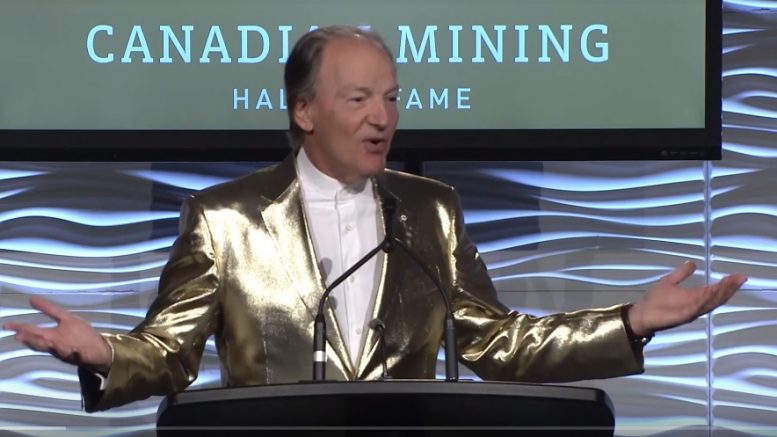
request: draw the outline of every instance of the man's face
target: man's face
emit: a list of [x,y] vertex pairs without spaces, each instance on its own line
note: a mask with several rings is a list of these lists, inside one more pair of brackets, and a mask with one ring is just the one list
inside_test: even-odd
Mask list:
[[312,163],[324,173],[346,184],[378,174],[384,169],[391,141],[398,122],[397,97],[398,88],[393,64],[386,54],[372,43],[354,38],[330,40],[324,48],[315,88],[315,96],[312,101],[298,103],[294,109],[295,122],[306,132],[303,146]]

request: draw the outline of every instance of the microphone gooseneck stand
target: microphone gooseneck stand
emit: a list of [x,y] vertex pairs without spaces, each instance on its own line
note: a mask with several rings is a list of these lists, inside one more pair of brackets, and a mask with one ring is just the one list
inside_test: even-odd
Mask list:
[[[385,237],[380,243],[330,284],[325,290],[319,301],[318,309],[314,323],[313,348],[313,382],[326,381],[325,368],[327,359],[325,347],[326,343],[326,323],[324,315],[324,303],[332,291],[372,257],[382,250],[387,253],[393,252],[394,246],[399,246],[433,282],[443,300],[446,310],[444,326],[445,359],[446,381],[458,381],[458,375],[455,328],[453,315],[450,301],[446,292],[440,281],[429,268],[407,245],[393,235],[393,223],[396,204],[394,198],[386,198],[383,203],[383,212],[385,223]],[[384,378],[387,377],[386,373],[385,350],[383,348],[384,360]],[[381,343],[383,336],[382,332],[385,326],[381,320]],[[381,345],[385,349],[385,344]]]

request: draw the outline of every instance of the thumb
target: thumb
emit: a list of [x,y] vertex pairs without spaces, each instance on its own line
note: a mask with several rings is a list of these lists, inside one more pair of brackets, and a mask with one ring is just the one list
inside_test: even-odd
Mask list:
[[70,316],[70,313],[61,307],[48,300],[43,298],[39,296],[34,296],[30,298],[30,303],[32,307],[40,311],[53,319],[58,322]]

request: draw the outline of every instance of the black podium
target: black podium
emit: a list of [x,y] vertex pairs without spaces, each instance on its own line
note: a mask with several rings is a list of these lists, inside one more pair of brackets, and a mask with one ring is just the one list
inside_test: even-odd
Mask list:
[[614,420],[610,400],[604,391],[597,389],[550,385],[484,382],[453,382],[418,380],[392,380],[390,381],[304,383],[186,391],[167,397],[160,405],[157,417],[157,436],[181,435],[207,431],[220,435],[241,431],[258,435],[286,434],[341,435],[522,435],[566,435],[613,436]]

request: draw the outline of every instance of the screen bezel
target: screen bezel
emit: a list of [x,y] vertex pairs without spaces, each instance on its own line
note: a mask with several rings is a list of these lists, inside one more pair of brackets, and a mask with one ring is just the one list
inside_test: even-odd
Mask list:
[[[411,130],[399,128],[394,138],[389,159],[401,160],[496,161],[635,160],[721,160],[722,11],[721,2],[706,0],[705,107],[705,127],[692,129],[589,129]],[[0,159],[10,161],[247,161],[282,159],[289,152],[285,130],[36,130],[0,129]]]

